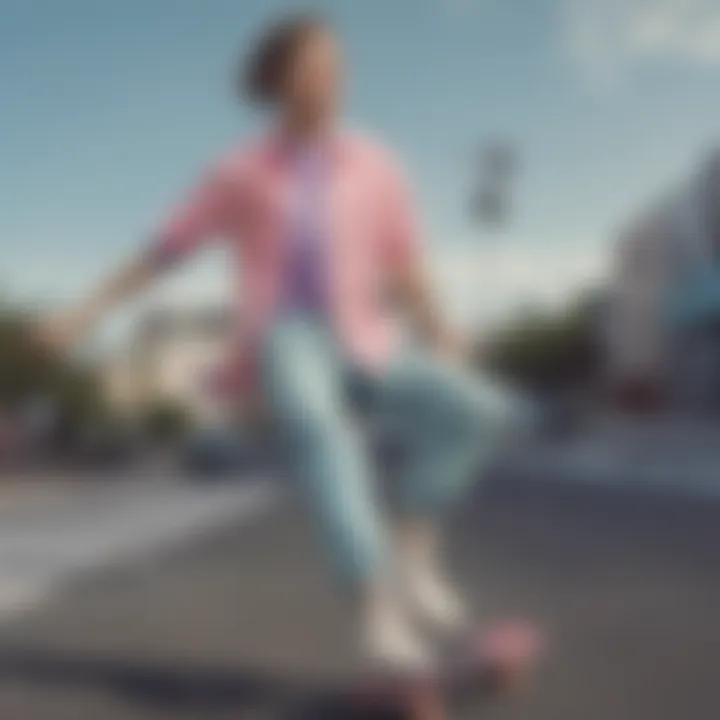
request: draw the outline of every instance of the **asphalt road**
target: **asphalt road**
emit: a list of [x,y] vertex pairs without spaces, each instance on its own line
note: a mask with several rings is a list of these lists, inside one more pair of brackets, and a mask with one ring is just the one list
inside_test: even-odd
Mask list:
[[[216,532],[178,550],[151,554],[145,560],[99,571],[66,587],[49,605],[0,629],[0,718],[6,720],[225,720],[243,718],[288,720],[344,717],[332,691],[355,673],[351,636],[343,609],[324,573],[311,531],[293,503],[285,502],[272,512]],[[465,506],[453,526],[451,563],[486,618],[524,616],[542,621],[552,637],[551,654],[529,694],[483,710],[479,716],[507,720],[695,720],[720,717],[720,619],[720,503],[583,487],[533,485],[507,481],[492,484]]]

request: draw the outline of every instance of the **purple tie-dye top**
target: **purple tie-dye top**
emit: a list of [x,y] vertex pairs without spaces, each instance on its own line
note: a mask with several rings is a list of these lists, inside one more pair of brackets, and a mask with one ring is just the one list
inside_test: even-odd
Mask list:
[[324,313],[328,307],[326,267],[327,237],[325,196],[327,167],[325,155],[320,148],[307,148],[295,152],[292,164],[294,193],[290,227],[286,241],[286,255],[282,310],[287,311],[296,311]]

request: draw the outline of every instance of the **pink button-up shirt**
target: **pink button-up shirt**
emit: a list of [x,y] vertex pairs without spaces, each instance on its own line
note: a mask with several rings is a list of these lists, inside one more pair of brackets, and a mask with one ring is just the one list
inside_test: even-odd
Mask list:
[[[396,268],[411,261],[418,250],[414,213],[401,175],[389,154],[369,140],[345,133],[329,140],[331,164],[327,185],[329,290],[331,310],[337,332],[354,358],[363,365],[382,365],[392,352],[397,338],[397,326],[388,309],[385,292]],[[279,137],[274,136],[232,153],[207,173],[203,182],[160,229],[153,252],[161,262],[186,256],[214,238],[226,242],[237,270],[238,330],[242,321],[242,337],[250,340],[251,347],[256,347],[273,321],[281,293],[285,247],[292,212],[291,169],[287,148]]]

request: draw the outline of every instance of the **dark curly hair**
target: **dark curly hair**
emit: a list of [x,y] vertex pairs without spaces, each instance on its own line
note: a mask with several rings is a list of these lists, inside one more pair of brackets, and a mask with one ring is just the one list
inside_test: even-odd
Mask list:
[[305,41],[317,32],[328,30],[330,26],[327,20],[317,14],[304,13],[278,21],[262,34],[247,56],[243,56],[237,74],[237,90],[241,99],[247,99],[256,104],[270,104],[278,100],[288,69]]

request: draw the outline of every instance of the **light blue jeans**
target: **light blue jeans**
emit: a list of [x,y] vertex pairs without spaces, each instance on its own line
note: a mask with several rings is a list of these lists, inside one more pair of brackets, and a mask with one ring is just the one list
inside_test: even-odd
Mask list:
[[408,458],[391,482],[391,494],[399,512],[416,518],[436,518],[454,504],[478,473],[496,439],[512,418],[506,397],[471,374],[433,357],[414,351],[396,359],[382,374],[372,375],[347,360],[339,343],[324,323],[299,314],[282,318],[269,334],[262,355],[262,378],[265,394],[285,448],[289,472],[307,498],[317,523],[323,545],[327,548],[341,583],[353,586],[373,578],[385,569],[390,555],[377,494],[376,473],[364,433],[347,397],[351,388],[363,390],[369,400],[375,424],[399,432],[408,446]]

